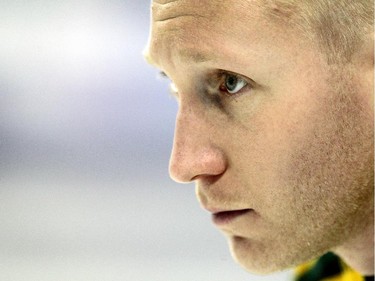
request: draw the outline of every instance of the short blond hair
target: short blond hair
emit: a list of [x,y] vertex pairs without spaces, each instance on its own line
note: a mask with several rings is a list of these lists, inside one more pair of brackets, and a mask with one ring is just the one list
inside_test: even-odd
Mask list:
[[350,62],[353,55],[363,44],[368,37],[373,38],[373,33],[374,3],[370,0],[266,0],[264,7],[267,16],[273,20],[290,24],[299,29],[307,38],[316,42],[320,49],[326,56],[329,64],[345,63]]

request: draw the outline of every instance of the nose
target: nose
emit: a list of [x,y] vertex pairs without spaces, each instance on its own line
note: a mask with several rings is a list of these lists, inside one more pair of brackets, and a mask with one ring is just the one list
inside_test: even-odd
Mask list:
[[207,120],[203,117],[199,115],[197,111],[180,107],[179,111],[177,115],[173,147],[170,160],[169,171],[171,178],[177,182],[184,183],[190,182],[200,178],[212,178],[220,175],[226,171],[226,161],[224,153],[214,141],[215,133],[214,126]]

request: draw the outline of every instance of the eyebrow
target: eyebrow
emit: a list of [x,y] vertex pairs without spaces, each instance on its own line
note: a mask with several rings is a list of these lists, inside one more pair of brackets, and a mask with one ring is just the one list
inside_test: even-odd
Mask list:
[[177,52],[179,56],[179,57],[190,62],[199,63],[203,63],[209,61],[215,61],[216,59],[215,55],[211,52],[203,51],[204,50],[201,51],[190,48],[185,48]]
[[[210,61],[216,61],[217,59],[214,54],[209,52],[203,51],[192,50],[191,48],[185,48],[183,49],[178,51],[178,57],[182,59],[191,62],[198,63],[204,63]],[[147,63],[157,68],[160,68],[157,64],[152,58],[149,51],[149,47],[147,47],[143,52],[143,56]]]

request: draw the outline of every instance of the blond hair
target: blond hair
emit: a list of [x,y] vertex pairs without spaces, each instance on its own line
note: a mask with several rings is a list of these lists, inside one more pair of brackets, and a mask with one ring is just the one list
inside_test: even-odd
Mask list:
[[306,37],[316,43],[321,50],[326,56],[328,63],[333,64],[350,62],[353,55],[363,44],[369,37],[373,38],[373,20],[374,14],[373,10],[374,4],[372,0],[266,0],[264,7],[267,16],[273,20],[290,24],[294,27],[298,28]]

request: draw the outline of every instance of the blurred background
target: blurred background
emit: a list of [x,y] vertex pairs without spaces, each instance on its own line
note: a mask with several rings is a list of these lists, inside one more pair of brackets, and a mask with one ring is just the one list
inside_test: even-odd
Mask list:
[[75,280],[196,281],[289,280],[292,273],[286,272],[266,277],[252,276],[232,261],[225,239],[211,224],[209,214],[200,208],[195,198],[193,185],[176,185],[168,177],[168,158],[172,143],[176,103],[168,94],[168,81],[158,77],[157,71],[146,64],[142,57],[149,30],[149,0],[0,0],[0,256],[0,280],[14,281]]

